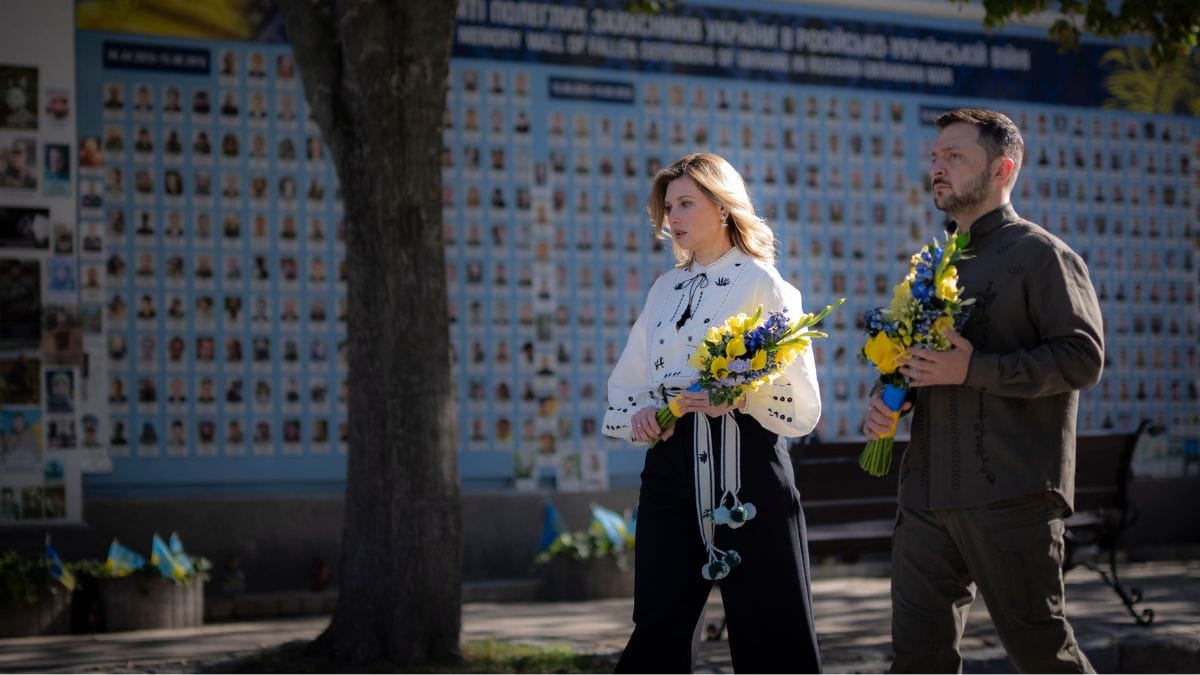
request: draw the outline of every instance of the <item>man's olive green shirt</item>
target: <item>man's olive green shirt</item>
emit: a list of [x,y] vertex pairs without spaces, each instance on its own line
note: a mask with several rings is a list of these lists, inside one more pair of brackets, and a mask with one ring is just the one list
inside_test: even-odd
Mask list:
[[958,263],[959,284],[965,298],[975,298],[972,313],[961,334],[975,349],[963,385],[915,388],[911,441],[901,462],[899,500],[905,506],[928,509],[976,507],[1016,496],[1053,491],[1073,510],[1076,425],[1079,391],[1097,384],[1104,361],[1101,311],[1084,261],[1062,241],[1043,228],[1019,217],[1008,203],[971,224],[968,252],[975,257]]

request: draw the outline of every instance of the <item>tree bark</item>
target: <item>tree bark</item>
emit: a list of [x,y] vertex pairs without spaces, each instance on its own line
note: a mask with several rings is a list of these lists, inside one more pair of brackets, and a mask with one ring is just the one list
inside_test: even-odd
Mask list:
[[457,660],[461,620],[461,513],[456,455],[457,432],[451,381],[446,279],[441,222],[441,166],[442,129],[455,2],[377,2],[363,0],[281,0],[280,7],[310,107],[333,157],[342,191],[347,239],[349,374],[349,453],[339,601],[333,620],[316,644],[342,663],[367,664],[383,659],[404,665]]

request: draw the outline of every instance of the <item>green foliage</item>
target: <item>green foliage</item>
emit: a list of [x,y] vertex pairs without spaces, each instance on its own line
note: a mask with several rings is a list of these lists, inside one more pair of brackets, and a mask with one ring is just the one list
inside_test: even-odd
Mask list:
[[591,673],[612,672],[612,663],[606,663],[594,656],[585,654],[577,654],[564,646],[535,647],[526,645],[515,645],[488,640],[484,642],[468,643],[464,650],[461,672],[472,673]]
[[103,560],[85,559],[84,560],[74,561],[66,563],[66,567],[69,571],[78,576],[85,576],[95,578],[116,578],[110,573]]
[[620,569],[627,569],[630,563],[629,554],[633,545],[617,548],[602,531],[576,531],[562,532],[563,533],[535,557],[535,562],[540,565],[544,565],[556,558],[564,558],[579,561],[606,556],[614,556]]
[[[1042,12],[1055,12],[1062,15],[1049,28],[1049,35],[1065,49],[1076,49],[1084,31],[1103,38],[1118,38],[1133,34],[1145,35],[1151,39],[1150,55],[1154,64],[1159,65],[1188,58],[1200,43],[1200,3],[1193,0],[1126,0],[1116,3],[1106,0],[981,0],[986,14],[982,25],[988,28],[1001,28],[1013,17],[1019,18]],[[974,0],[948,0],[960,4],[969,4]]]
[[92,559],[87,559],[66,563],[66,568],[77,576],[85,576],[97,579],[110,579],[125,576],[137,576],[149,578],[163,577],[179,585],[186,585],[198,578],[208,581],[210,577],[209,572],[213,566],[207,558],[196,556],[189,556],[194,568],[194,573],[181,580],[170,577],[166,577],[155,567],[148,563],[143,567],[129,574],[114,574],[112,568],[104,561]]
[[675,0],[629,0],[626,5],[627,11],[634,14],[656,14],[673,11],[675,4]]
[[1101,63],[1110,69],[1104,80],[1104,88],[1111,97],[1104,102],[1104,107],[1147,113],[1200,115],[1200,51],[1194,51],[1185,59],[1179,59],[1157,66],[1153,62],[1146,50],[1126,47],[1109,50],[1101,59]]
[[18,603],[35,604],[44,590],[57,591],[44,559],[39,558],[35,559],[27,558],[11,550],[0,553],[0,603]]
[[482,642],[470,642],[464,645],[461,661],[438,665],[399,666],[385,659],[362,665],[354,666],[333,657],[321,649],[320,642],[296,641],[249,655],[236,660],[206,665],[198,672],[227,673],[463,673],[610,673],[614,667],[612,661],[601,656],[575,653],[565,646],[540,647],[499,642],[490,639]]

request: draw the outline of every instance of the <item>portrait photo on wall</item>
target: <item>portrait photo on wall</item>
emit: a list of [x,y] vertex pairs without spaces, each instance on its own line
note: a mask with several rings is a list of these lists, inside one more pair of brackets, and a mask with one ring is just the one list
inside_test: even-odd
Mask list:
[[41,323],[41,262],[36,260],[0,259],[0,349],[36,347],[40,341]]
[[0,64],[0,128],[17,129],[38,129],[38,68],[11,64]]
[[0,206],[0,248],[33,249],[48,249],[51,230],[48,208],[26,208],[10,206]]
[[45,88],[44,93],[44,113],[51,126],[57,128],[66,128],[71,121],[71,91],[64,88]]
[[74,294],[77,290],[77,265],[74,258],[60,257],[50,257],[47,262],[47,268],[49,280],[47,289],[50,294],[67,295]]
[[47,364],[79,364],[83,359],[83,327],[77,305],[46,305],[43,310],[44,318],[41,341],[41,355]]
[[99,136],[88,136],[79,139],[79,165],[81,169],[100,169],[104,164],[104,154]]
[[64,144],[49,143],[44,145],[44,153],[42,189],[43,194],[50,196],[64,196],[69,194],[71,182],[70,165],[70,145]]
[[38,405],[41,399],[40,361],[22,356],[0,358],[0,405],[6,406],[13,405]]
[[38,184],[38,159],[36,153],[37,144],[34,138],[26,136],[0,136],[0,190],[19,191],[34,191]]
[[43,454],[41,411],[36,409],[4,408],[0,410],[0,466],[6,471],[37,471],[40,467]]

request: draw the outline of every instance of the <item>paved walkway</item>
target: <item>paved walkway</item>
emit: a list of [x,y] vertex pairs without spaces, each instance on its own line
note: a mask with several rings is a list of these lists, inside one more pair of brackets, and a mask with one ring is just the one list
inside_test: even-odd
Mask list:
[[[1157,617],[1150,628],[1136,626],[1114,593],[1093,573],[1080,567],[1067,574],[1068,612],[1080,642],[1100,672],[1200,672],[1200,561],[1133,564],[1123,567],[1122,581],[1144,590],[1143,606],[1154,608]],[[0,672],[185,672],[241,654],[295,640],[313,638],[327,625],[328,616],[212,624],[193,629],[8,639],[0,640]],[[616,655],[630,632],[632,601],[626,598],[572,603],[469,603],[464,606],[464,639],[471,641],[493,639],[507,642],[566,645],[576,650]],[[817,627],[827,672],[883,672],[888,665],[890,613],[889,582],[883,578],[848,577],[816,580],[813,588]],[[980,601],[972,611],[963,645],[967,672],[1012,672]],[[727,641],[702,642],[698,673],[731,673]],[[721,620],[720,594],[714,593],[706,611],[707,624]]]

